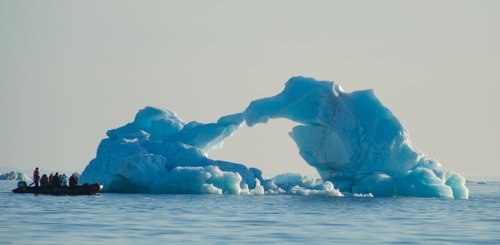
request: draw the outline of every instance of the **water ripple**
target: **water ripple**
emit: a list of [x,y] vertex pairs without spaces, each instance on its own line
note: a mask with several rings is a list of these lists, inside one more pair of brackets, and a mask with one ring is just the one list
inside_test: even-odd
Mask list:
[[15,186],[15,182],[0,181],[0,244],[124,244],[179,243],[198,244],[269,243],[324,244],[328,243],[437,244],[500,244],[500,191],[497,185],[470,184],[471,196],[470,200],[458,200],[427,198],[368,198],[271,195],[265,196],[173,195],[129,195],[105,193],[97,196],[52,196],[25,194],[14,194],[9,191]]

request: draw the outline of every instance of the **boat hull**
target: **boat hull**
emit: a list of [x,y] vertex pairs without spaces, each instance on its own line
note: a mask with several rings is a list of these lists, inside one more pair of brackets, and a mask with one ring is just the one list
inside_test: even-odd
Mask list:
[[102,190],[103,185],[99,184],[91,184],[87,185],[83,185],[74,187],[20,187],[12,190],[15,193],[28,193],[38,194],[61,195],[94,195],[98,192]]

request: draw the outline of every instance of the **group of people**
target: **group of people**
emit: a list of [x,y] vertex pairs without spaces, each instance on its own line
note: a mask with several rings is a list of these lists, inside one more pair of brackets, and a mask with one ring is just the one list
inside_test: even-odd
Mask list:
[[[68,185],[68,180],[66,175],[65,174],[59,175],[58,171],[54,174],[50,173],[49,177],[45,174],[43,174],[40,178],[40,173],[38,168],[37,166],[33,174],[33,178],[35,187],[67,187]],[[78,176],[74,174],[72,174],[69,179],[69,186],[72,187],[78,186]]]

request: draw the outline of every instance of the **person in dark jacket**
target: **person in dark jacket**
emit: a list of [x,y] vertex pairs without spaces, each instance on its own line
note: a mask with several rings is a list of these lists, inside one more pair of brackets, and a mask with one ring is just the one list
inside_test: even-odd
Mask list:
[[53,186],[53,173],[50,173],[49,177],[48,178],[48,182],[49,186]]
[[72,187],[78,186],[78,177],[74,174],[72,174],[69,179],[69,186]]
[[57,171],[54,176],[52,178],[52,186],[55,187],[60,187],[61,185],[60,176],[59,178],[59,174]]
[[39,169],[37,166],[33,174],[33,178],[35,186],[35,187],[39,187],[40,185],[40,176]]
[[46,174],[43,174],[40,180],[40,183],[41,187],[45,187],[49,186],[49,183],[48,178]]

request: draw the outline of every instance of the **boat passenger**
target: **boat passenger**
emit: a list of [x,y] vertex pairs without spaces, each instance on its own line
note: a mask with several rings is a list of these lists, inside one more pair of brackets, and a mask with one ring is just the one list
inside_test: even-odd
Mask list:
[[40,180],[40,183],[41,187],[45,187],[49,186],[49,183],[48,178],[46,174],[43,174]]
[[33,174],[33,178],[35,186],[35,187],[39,187],[40,180],[40,176],[39,169],[37,166]]
[[60,178],[61,186],[66,187],[68,186],[68,182],[67,177],[64,173],[61,177],[60,175]]
[[69,179],[69,186],[72,187],[78,186],[78,177],[74,174],[72,174]]
[[48,182],[49,186],[52,186],[53,184],[53,173],[50,173],[49,177],[48,178]]
[[56,187],[60,187],[61,185],[60,177],[58,172],[56,172],[52,179],[52,186]]

